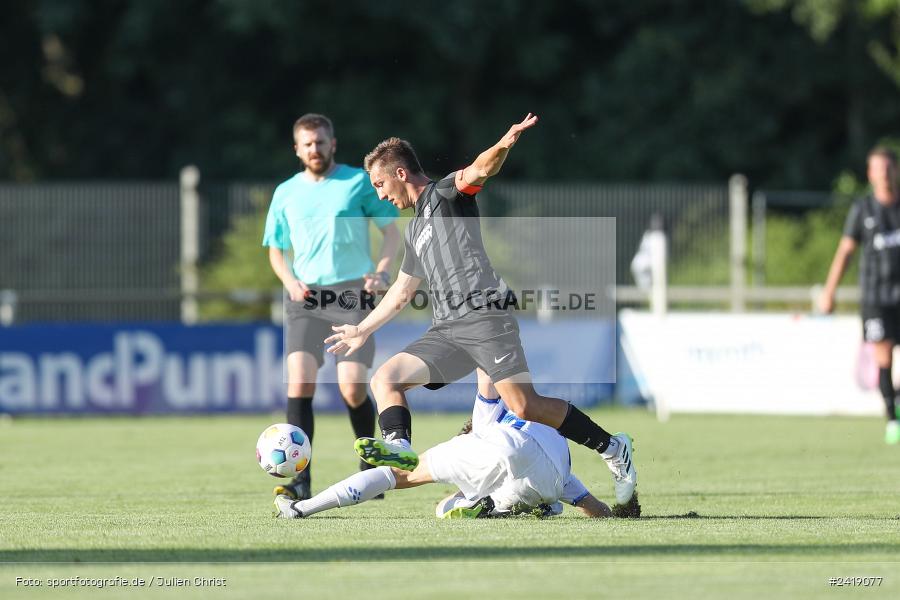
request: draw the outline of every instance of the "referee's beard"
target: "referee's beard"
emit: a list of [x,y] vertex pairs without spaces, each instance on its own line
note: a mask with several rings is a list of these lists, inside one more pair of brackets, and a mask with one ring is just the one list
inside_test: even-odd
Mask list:
[[334,166],[333,154],[320,153],[318,156],[319,160],[315,161],[313,158],[308,162],[301,160],[305,168],[315,175],[321,175],[329,171]]

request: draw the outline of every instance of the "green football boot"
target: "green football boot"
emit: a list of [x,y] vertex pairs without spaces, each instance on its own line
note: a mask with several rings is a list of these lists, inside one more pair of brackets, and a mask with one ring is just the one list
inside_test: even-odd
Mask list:
[[393,467],[403,470],[412,471],[417,466],[419,461],[417,453],[412,450],[407,440],[386,440],[364,437],[356,440],[354,448],[361,459],[372,465]]
[[900,423],[896,420],[887,421],[885,432],[885,444],[894,445],[900,444]]
[[441,514],[439,518],[444,519],[465,519],[492,518],[495,505],[493,500],[488,496],[477,501],[471,506],[457,506]]

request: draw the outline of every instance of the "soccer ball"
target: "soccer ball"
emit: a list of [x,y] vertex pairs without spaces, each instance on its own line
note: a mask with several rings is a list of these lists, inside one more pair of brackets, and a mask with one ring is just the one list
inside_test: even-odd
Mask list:
[[273,476],[281,478],[292,477],[304,470],[309,463],[311,455],[311,447],[308,436],[300,428],[293,425],[281,423],[273,425],[264,430],[257,441],[256,452],[257,460],[262,469]]

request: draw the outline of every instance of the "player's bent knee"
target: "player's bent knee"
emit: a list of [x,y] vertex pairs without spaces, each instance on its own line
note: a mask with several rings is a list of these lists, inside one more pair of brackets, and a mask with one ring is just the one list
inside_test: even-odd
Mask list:
[[377,394],[389,393],[399,391],[404,391],[408,386],[399,380],[399,374],[391,369],[380,368],[373,376],[370,382],[371,389]]
[[554,411],[565,410],[566,403],[559,399],[542,396],[536,393],[532,393],[515,394],[510,400],[507,396],[503,396],[505,402],[509,410],[521,419],[542,423],[546,423],[548,418],[552,418]]
[[533,414],[533,404],[526,397],[515,397],[517,398],[510,399],[504,398],[504,402],[509,410],[511,412],[521,419],[532,420]]
[[373,375],[370,381],[370,387],[376,395],[391,391],[389,380],[389,376],[382,369],[378,369]]

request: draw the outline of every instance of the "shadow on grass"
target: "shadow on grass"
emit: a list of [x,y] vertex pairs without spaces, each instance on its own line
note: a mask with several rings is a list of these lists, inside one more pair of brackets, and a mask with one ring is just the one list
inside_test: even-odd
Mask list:
[[[677,544],[616,545],[612,548],[606,545],[574,546],[569,545],[516,547],[512,546],[453,545],[449,546],[401,546],[392,542],[388,554],[389,562],[408,561],[459,560],[485,560],[560,559],[582,559],[613,560],[627,558],[661,558],[680,560],[700,558],[719,558],[764,560],[801,554],[807,559],[835,560],[837,556],[852,557],[857,560],[875,556],[897,556],[900,552],[900,540],[896,543],[814,544]],[[143,563],[166,562],[196,563],[237,562],[271,563],[290,562],[385,562],[385,553],[373,551],[369,545],[323,548],[219,549],[179,548],[139,549],[25,549],[0,551],[0,563]]]
[[[714,520],[746,520],[748,521],[759,520],[830,520],[844,518],[842,517],[815,515],[701,515],[693,511],[684,514],[664,515],[643,515],[637,520],[646,520],[644,519],[659,520],[695,519]],[[870,516],[853,516],[846,518],[851,518],[855,520],[878,521],[897,521],[900,517]]]

